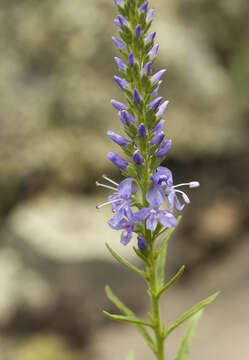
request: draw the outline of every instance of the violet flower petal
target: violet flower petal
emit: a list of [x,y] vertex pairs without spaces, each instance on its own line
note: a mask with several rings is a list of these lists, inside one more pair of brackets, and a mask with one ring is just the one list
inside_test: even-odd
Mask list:
[[162,77],[167,70],[166,69],[162,69],[164,70],[161,70],[154,74],[151,78],[151,80],[152,84],[153,84],[161,80]]
[[122,158],[117,154],[113,152],[109,152],[107,155],[108,159],[113,162],[116,166],[124,170],[126,170],[128,165],[128,162]]
[[126,71],[127,67],[126,63],[121,59],[117,57],[114,57],[114,59],[116,62],[120,70],[124,72]]
[[107,134],[111,140],[112,140],[120,146],[127,146],[128,140],[126,139],[122,136],[111,131],[108,131]]
[[147,191],[146,196],[146,198],[150,205],[154,208],[158,208],[165,202],[166,198],[164,192],[162,191],[158,188],[154,186],[153,186]]
[[147,131],[145,125],[142,123],[141,123],[138,128],[137,132],[138,136],[142,137],[146,135],[147,133]]
[[157,113],[156,114],[157,118],[161,117],[163,115],[169,104],[169,101],[165,101],[159,108]]
[[127,106],[126,105],[122,103],[112,99],[111,102],[112,106],[115,108],[120,111],[128,109],[127,108]]
[[170,149],[172,144],[172,140],[165,140],[162,145],[156,156],[157,156],[158,159],[162,158],[167,154]]
[[144,163],[144,159],[142,155],[140,153],[139,149],[138,149],[134,151],[132,159],[133,159],[134,163],[139,164],[140,164]]
[[137,237],[138,243],[138,247],[141,252],[145,251],[148,247],[148,245],[144,237],[139,236]]

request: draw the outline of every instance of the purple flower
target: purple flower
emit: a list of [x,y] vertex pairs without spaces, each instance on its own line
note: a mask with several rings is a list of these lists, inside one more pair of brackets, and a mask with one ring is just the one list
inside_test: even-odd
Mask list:
[[156,186],[159,190],[163,190],[166,195],[168,196],[168,200],[170,205],[170,211],[173,211],[174,207],[178,210],[182,210],[184,208],[184,204],[181,204],[178,199],[177,194],[178,192],[182,197],[184,201],[187,205],[190,201],[188,197],[183,191],[179,190],[178,191],[178,187],[185,186],[189,186],[187,187],[192,188],[199,187],[200,185],[198,181],[191,181],[193,182],[179,184],[174,186],[173,183],[173,179],[171,171],[167,168],[165,167],[159,166],[156,172],[152,174],[151,180],[153,181],[155,188]]
[[125,110],[121,111],[120,110],[119,114],[118,114],[121,121],[124,125],[129,125],[131,123],[136,124],[136,120],[134,118],[130,113]]
[[130,86],[130,84],[124,79],[117,76],[114,76],[114,78],[117,83],[122,89],[125,88],[129,88]]
[[166,69],[164,69],[159,71],[151,77],[151,80],[152,84],[153,84],[161,80],[162,77],[166,71]]
[[156,89],[153,90],[151,94],[151,97],[153,97],[157,96],[159,90],[162,83],[162,81],[161,79],[158,83],[158,87],[157,85]]
[[120,40],[117,38],[113,36],[112,39],[115,45],[122,50],[125,50],[126,48],[125,44]]
[[161,102],[163,98],[162,97],[158,97],[152,101],[148,106],[148,109],[152,109],[154,111],[157,109]]
[[145,12],[147,11],[148,3],[148,1],[147,0],[143,3],[142,4],[139,9],[140,14],[142,11]]
[[145,251],[148,247],[148,245],[144,237],[139,236],[137,237],[138,243],[138,247],[141,252]]
[[146,135],[147,133],[147,131],[145,125],[142,123],[141,123],[138,128],[137,132],[138,136],[142,137]]
[[126,147],[128,142],[129,141],[122,136],[111,131],[108,131],[107,134],[109,137],[111,139],[120,146],[122,146]]
[[163,119],[159,121],[152,130],[151,133],[159,133],[162,129],[165,123],[165,119],[164,121]]
[[114,19],[114,23],[118,30],[121,31],[120,23],[118,19]]
[[141,26],[142,25],[138,24],[135,29],[134,31],[134,35],[138,38],[141,34]]
[[107,156],[110,161],[112,161],[115,165],[121,169],[126,170],[128,165],[128,162],[122,158],[117,154],[113,152],[109,152]]
[[130,206],[133,201],[131,195],[136,193],[136,189],[133,186],[134,178],[127,178],[119,184],[110,179],[104,175],[104,179],[110,182],[112,185],[108,185],[97,182],[96,183],[97,186],[103,187],[114,191],[112,195],[108,196],[108,201],[102,204],[96,206],[97,209],[107,205],[112,204],[112,210],[115,214],[112,223],[119,223],[125,215],[129,219],[133,219],[133,214],[130,208]]
[[132,233],[135,226],[135,225],[134,221],[125,219],[126,218],[121,219],[118,223],[115,218],[113,218],[107,222],[112,229],[117,230],[122,230],[120,243],[121,241],[121,243],[126,246],[130,241],[132,237]]
[[133,52],[131,51],[128,57],[128,61],[131,66],[133,66],[136,60],[135,59]]
[[144,221],[146,218],[146,229],[154,232],[159,222],[165,227],[168,228],[175,227],[177,224],[176,218],[174,216],[170,211],[166,210],[159,210],[160,206],[166,201],[166,197],[163,191],[159,187],[153,186],[147,191],[146,198],[150,205],[150,208],[144,208],[135,214],[136,218],[140,221]]
[[159,48],[159,44],[155,44],[157,45],[154,45],[152,49],[150,50],[148,54],[150,58],[150,60],[153,60],[157,54]]
[[169,139],[165,140],[161,146],[160,150],[158,151],[156,156],[157,156],[158,159],[160,159],[164,157],[168,152],[170,149],[172,144],[172,140],[167,140]]
[[114,2],[117,6],[118,5],[122,6],[123,4],[123,0],[114,0]]
[[151,8],[148,12],[146,18],[146,22],[150,22],[153,16],[154,12],[154,8]]
[[127,67],[126,63],[121,59],[117,57],[114,57],[114,59],[116,62],[120,70],[124,72],[126,71]]
[[163,140],[165,135],[164,132],[159,132],[161,133],[156,134],[151,141],[151,143],[150,143],[152,146],[155,145],[159,146]]
[[127,108],[127,106],[126,105],[122,103],[112,99],[111,102],[112,106],[115,108],[120,111],[128,109]]
[[134,163],[139,164],[140,164],[144,163],[144,159],[142,155],[140,153],[139,149],[137,150],[135,150],[133,154],[133,158],[132,158],[134,162]]
[[129,24],[127,20],[121,15],[118,15],[118,19],[121,27],[125,26],[124,25],[128,26]]
[[151,34],[147,35],[147,38],[146,36],[145,42],[146,44],[150,42],[152,43],[154,41],[156,34],[156,32],[152,32]]
[[167,108],[169,104],[169,101],[165,101],[159,108],[158,113],[157,111],[156,115],[158,118],[162,116]]
[[142,72],[142,76],[145,72],[148,76],[151,71],[151,68],[152,64],[153,63],[149,62],[143,67],[141,74]]
[[137,89],[135,87],[133,97],[134,102],[138,103],[142,101],[142,97]]

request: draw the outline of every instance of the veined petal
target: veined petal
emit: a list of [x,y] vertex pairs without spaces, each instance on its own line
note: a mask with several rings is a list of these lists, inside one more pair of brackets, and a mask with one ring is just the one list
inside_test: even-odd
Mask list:
[[159,220],[160,222],[163,226],[169,228],[178,226],[177,225],[177,221],[175,217],[174,217],[172,213],[166,210],[160,210],[158,213]]
[[128,200],[134,192],[135,193],[136,193],[136,189],[133,187],[133,183],[134,179],[132,178],[127,178],[121,182],[118,186],[118,191],[121,197],[124,199]]
[[165,202],[166,198],[163,192],[158,188],[154,186],[152,186],[147,192],[146,194],[146,198],[150,205],[154,208],[158,208]]
[[155,214],[151,214],[149,218],[147,219],[146,224],[146,229],[151,231],[154,232],[157,226],[158,222],[157,216]]

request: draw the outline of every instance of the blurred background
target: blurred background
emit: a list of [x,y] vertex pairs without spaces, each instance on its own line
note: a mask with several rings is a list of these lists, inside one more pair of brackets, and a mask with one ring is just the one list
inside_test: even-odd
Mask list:
[[[107,282],[121,298],[142,316],[148,309],[144,286],[136,276],[123,269],[112,260],[104,245],[106,240],[124,256],[134,261],[131,246],[124,248],[119,243],[119,234],[109,229],[106,222],[111,216],[110,208],[96,211],[95,204],[105,200],[106,193],[95,188],[95,182],[104,173],[115,179],[120,180],[119,173],[106,157],[107,151],[119,151],[106,135],[106,130],[121,131],[121,125],[109,102],[112,97],[122,102],[122,95],[112,78],[117,71],[113,58],[117,54],[110,37],[115,31],[113,21],[116,11],[111,0],[24,0],[2,0],[0,6],[0,215],[0,360],[110,360],[125,359],[130,348],[135,351],[137,360],[150,360],[152,356],[140,337],[130,326],[115,324],[103,317],[102,309],[114,311],[104,293],[104,286]],[[169,293],[162,305],[163,314],[169,323],[195,303],[219,289],[223,293],[205,313],[192,346],[191,359],[211,360],[248,359],[249,310],[248,219],[249,195],[248,181],[249,77],[249,4],[247,0],[160,0],[151,2],[156,8],[154,26],[160,46],[160,52],[154,70],[168,69],[160,94],[171,101],[166,116],[166,133],[175,143],[165,164],[174,172],[175,183],[199,179],[201,187],[191,192],[192,203],[184,210],[184,218],[170,244],[167,276],[173,275],[181,264],[185,264],[187,269],[184,278]],[[182,332],[180,328],[169,340],[167,351],[170,360],[174,355]]]

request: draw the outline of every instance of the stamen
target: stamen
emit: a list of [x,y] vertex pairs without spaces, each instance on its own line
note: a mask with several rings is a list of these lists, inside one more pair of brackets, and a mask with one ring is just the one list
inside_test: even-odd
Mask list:
[[106,205],[112,204],[112,203],[120,201],[120,199],[115,199],[117,200],[112,200],[99,205],[96,205],[96,209],[100,209],[102,207]]
[[200,185],[201,184],[197,181],[193,181],[189,183],[189,187],[192,188],[199,187]]
[[119,185],[119,184],[107,177],[107,176],[103,174],[102,177],[106,180],[112,183],[117,186]]
[[190,199],[188,197],[184,192],[179,190],[175,190],[175,192],[181,193],[182,196],[185,202],[185,203],[189,204],[190,203]]
[[103,184],[98,182],[99,181],[96,181],[96,185],[102,187],[110,189],[115,191],[116,193],[117,191],[117,189],[108,185]]
[[200,185],[201,184],[197,181],[193,181],[188,183],[183,183],[173,186],[173,188],[175,188],[183,186],[189,186],[191,188],[199,187]]

